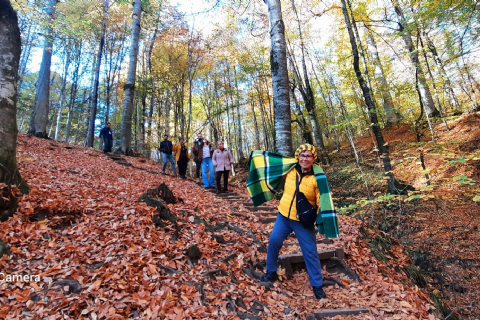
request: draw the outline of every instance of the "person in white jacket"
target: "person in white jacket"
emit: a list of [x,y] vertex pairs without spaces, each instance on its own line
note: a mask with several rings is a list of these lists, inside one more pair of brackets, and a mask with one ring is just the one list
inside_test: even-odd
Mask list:
[[223,174],[224,182],[223,192],[228,192],[228,179],[229,173],[233,164],[233,159],[232,155],[228,149],[224,148],[224,141],[217,141],[217,149],[213,153],[212,160],[215,168],[216,178],[216,185],[217,189],[216,192],[217,194],[222,192],[220,181]]

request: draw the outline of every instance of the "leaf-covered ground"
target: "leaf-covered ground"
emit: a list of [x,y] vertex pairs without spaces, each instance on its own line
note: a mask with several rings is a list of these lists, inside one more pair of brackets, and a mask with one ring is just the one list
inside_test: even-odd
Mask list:
[[[330,245],[318,244],[321,249],[343,247],[347,255],[346,262],[360,277],[361,283],[353,282],[343,275],[324,272],[324,277],[338,277],[345,287],[326,287],[327,299],[315,300],[305,272],[296,273],[291,280],[283,275],[273,288],[266,289],[244,272],[244,268],[264,263],[266,256],[254,242],[254,236],[266,247],[272,226],[259,223],[258,218],[240,204],[228,202],[201,188],[192,180],[184,180],[154,173],[161,171],[158,164],[138,158],[125,158],[135,167],[126,167],[115,163],[98,150],[70,146],[64,143],[20,135],[18,142],[18,160],[21,173],[31,188],[31,192],[21,198],[17,214],[0,225],[0,238],[10,247],[12,255],[0,258],[0,271],[12,275],[41,275],[41,282],[0,282],[0,318],[17,319],[116,319],[129,318],[152,319],[238,319],[238,312],[256,314],[263,319],[302,319],[308,314],[324,309],[366,307],[370,314],[346,317],[350,319],[433,319],[432,306],[426,294],[411,282],[401,269],[410,263],[401,246],[394,244],[390,247],[391,259],[387,264],[377,260],[360,234],[360,220],[340,216],[341,237]],[[183,202],[167,205],[176,218],[181,231],[175,239],[175,227],[169,224],[164,228],[156,228],[152,220],[156,209],[135,201],[148,189],[155,188],[162,182],[166,183],[177,197],[183,198]],[[201,256],[197,263],[191,263],[185,251],[195,244],[200,248]],[[227,222],[232,227],[210,231],[198,218],[205,220],[210,225]],[[297,246],[286,246],[283,253],[298,250]],[[236,188],[237,192],[245,194],[244,188]],[[222,236],[226,244],[216,242]]]
[[[444,316],[452,319],[456,316],[463,319],[480,319],[480,232],[480,186],[480,113],[474,113],[451,118],[448,122],[449,131],[441,121],[433,126],[435,141],[433,144],[428,126],[424,126],[420,144],[417,142],[415,133],[410,125],[404,124],[383,130],[384,136],[389,145],[396,177],[413,186],[417,190],[406,196],[391,198],[384,197],[385,186],[372,138],[367,135],[357,140],[356,145],[364,160],[362,167],[369,183],[370,193],[375,200],[368,203],[366,189],[359,170],[350,153],[349,147],[345,145],[343,151],[336,155],[332,166],[327,172],[338,204],[342,206],[357,205],[356,209],[349,211],[358,218],[371,222],[405,245],[412,260],[428,283],[423,290],[434,299],[440,298],[445,305]],[[426,171],[422,168],[420,158],[422,151],[425,159]],[[369,247],[379,247],[373,236]],[[431,185],[426,185],[425,172],[429,174]],[[386,262],[393,260],[388,257],[379,257]]]

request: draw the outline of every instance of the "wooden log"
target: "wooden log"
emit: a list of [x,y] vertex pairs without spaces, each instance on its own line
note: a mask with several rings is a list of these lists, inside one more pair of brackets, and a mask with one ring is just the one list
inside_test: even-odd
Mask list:
[[260,222],[264,224],[268,224],[276,221],[276,216],[274,217],[270,217],[260,218]]
[[[279,260],[281,266],[285,269],[288,274],[293,274],[297,270],[305,268],[304,256],[300,253],[298,254],[294,254],[280,255],[278,260]],[[337,257],[337,254],[343,254],[343,248],[338,248],[332,250],[322,251],[318,252],[319,257],[322,264],[326,263],[330,258]]]
[[369,310],[365,308],[358,308],[354,309],[327,309],[316,312],[312,315],[314,316],[312,318],[311,315],[307,316],[307,319],[324,319],[328,317],[342,316],[353,315],[357,315],[370,312],[369,311]]

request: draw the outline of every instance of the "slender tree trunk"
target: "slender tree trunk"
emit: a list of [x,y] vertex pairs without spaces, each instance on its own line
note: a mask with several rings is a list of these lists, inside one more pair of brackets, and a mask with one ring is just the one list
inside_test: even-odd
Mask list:
[[253,96],[251,100],[251,104],[252,116],[254,121],[255,139],[255,148],[256,150],[260,150],[260,134],[258,125],[257,120],[257,118],[255,110],[255,104]]
[[70,48],[67,48],[66,51],[65,63],[62,82],[60,96],[60,105],[58,109],[55,134],[55,140],[59,140],[59,136],[61,128],[61,121],[63,110],[65,99],[65,93],[68,74],[68,72],[71,60],[70,57]]
[[452,83],[446,72],[443,61],[439,56],[435,46],[430,38],[429,38],[427,33],[425,33],[425,37],[427,42],[428,49],[432,54],[435,61],[442,75],[444,84],[443,85],[445,91],[446,91],[449,98],[450,107],[455,109],[456,108],[460,108],[460,105],[452,87]]
[[[50,87],[50,76],[51,62],[53,47],[53,34],[52,27],[48,26],[46,29],[45,41],[44,46],[42,61],[40,68],[35,101],[35,105],[30,128],[29,133],[34,134],[38,137],[47,138],[47,128],[49,109]],[[49,24],[53,23],[56,7],[58,0],[50,0],[49,5],[47,9],[47,13],[49,17]]]
[[242,127],[242,123],[240,109],[240,104],[239,89],[237,79],[236,69],[235,67],[233,68],[234,72],[235,87],[236,97],[236,108],[237,112],[238,130],[238,149],[237,147],[238,155],[238,159],[242,159],[246,157],[245,156],[243,150],[243,142]]
[[431,93],[422,68],[419,60],[418,51],[415,47],[409,30],[408,25],[403,13],[403,10],[400,6],[398,0],[391,0],[393,4],[394,8],[399,20],[400,31],[409,52],[410,58],[416,70],[416,74],[418,75],[419,87],[421,94],[422,101],[427,112],[430,117],[434,117],[439,116],[439,112],[435,107]]
[[396,124],[401,121],[401,114],[395,110],[392,96],[387,82],[382,64],[378,54],[378,51],[375,40],[372,35],[370,31],[367,31],[367,44],[370,55],[373,59],[375,68],[375,76],[380,86],[380,92],[382,96],[383,102],[383,108],[386,116],[387,122],[386,120],[387,125]]
[[[16,12],[12,8],[10,2],[5,0],[0,0],[0,42],[0,183],[4,183],[7,185],[15,185],[24,193],[28,193],[29,187],[22,178],[17,166],[16,156],[17,136],[18,132],[16,118],[17,87],[19,63],[21,51],[21,41]],[[17,201],[11,201],[7,208],[0,208],[0,214],[3,214],[3,210],[7,210],[7,215],[13,215],[17,205]],[[4,202],[0,198],[0,203]]]
[[132,119],[134,94],[135,90],[136,68],[139,45],[140,29],[142,6],[140,0],[134,0],[132,32],[132,36],[130,52],[130,56],[129,69],[126,82],[124,86],[125,94],[123,114],[121,134],[121,151],[127,155],[132,155],[131,148]]
[[292,147],[291,117],[289,91],[288,72],[286,54],[285,27],[282,17],[281,4],[281,0],[264,0],[268,7],[270,26],[271,50],[270,60],[271,66],[273,88],[273,92],[275,125],[275,149],[282,154],[292,156],[294,151]]
[[[151,139],[153,122],[152,120],[155,103],[156,88],[156,84],[153,70],[151,60],[153,50],[159,26],[159,22],[158,20],[155,29],[150,42],[149,49],[147,55],[147,62],[149,73],[151,85],[151,92],[149,104],[148,120],[147,125],[147,132],[146,136],[147,141],[151,142]],[[148,156],[150,158],[150,152]]]
[[353,59],[353,65],[357,79],[362,90],[363,96],[368,109],[374,133],[381,156],[383,160],[385,173],[387,180],[389,192],[396,192],[395,183],[394,185],[395,179],[392,171],[392,167],[389,155],[388,147],[383,138],[378,121],[377,116],[370,89],[367,84],[361,72],[359,65],[359,56],[355,36],[351,25],[348,10],[347,12],[346,0],[341,0],[344,17],[349,35],[352,48]]
[[22,51],[19,70],[19,75],[18,88],[17,92],[19,95],[20,91],[21,93],[24,76],[26,72],[31,50],[33,46],[32,41],[33,35],[32,31],[33,21],[30,21],[30,22],[25,40],[24,47]]
[[94,147],[95,128],[95,124],[97,109],[98,97],[99,77],[105,39],[106,26],[108,17],[109,4],[109,0],[104,0],[104,12],[101,32],[96,62],[95,71],[94,81],[92,91],[92,97],[90,101],[90,119],[88,132],[87,147]]
[[71,88],[70,100],[68,110],[67,122],[66,126],[65,135],[65,142],[69,143],[73,115],[78,87],[79,72],[81,61],[81,54],[83,45],[81,40],[75,45],[75,54],[76,52],[75,61],[75,69],[73,74],[73,78]]

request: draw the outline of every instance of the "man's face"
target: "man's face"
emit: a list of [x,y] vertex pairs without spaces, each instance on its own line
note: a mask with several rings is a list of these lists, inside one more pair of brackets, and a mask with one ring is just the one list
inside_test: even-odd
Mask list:
[[198,137],[199,141],[201,139],[203,139],[203,138],[202,134],[199,134]]
[[109,122],[107,125],[107,128],[110,128],[111,126],[111,124]]
[[168,136],[166,134],[164,137],[165,142],[167,139],[168,141]]

